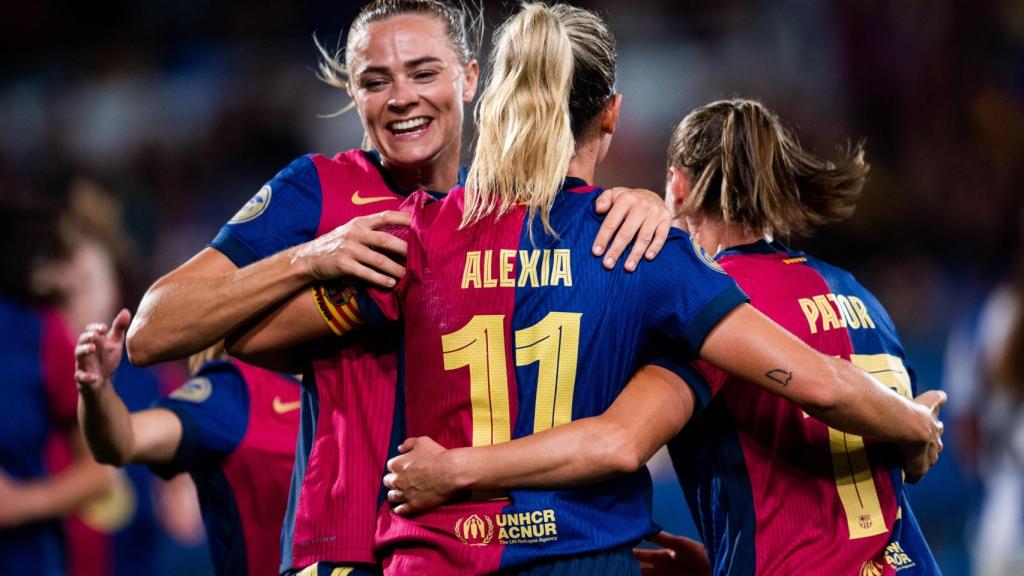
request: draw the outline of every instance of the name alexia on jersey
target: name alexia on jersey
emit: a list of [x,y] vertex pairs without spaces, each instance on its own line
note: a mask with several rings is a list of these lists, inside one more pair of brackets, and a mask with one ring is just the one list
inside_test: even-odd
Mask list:
[[571,253],[569,249],[518,250],[503,249],[471,251],[466,253],[461,288],[527,287],[572,286]]

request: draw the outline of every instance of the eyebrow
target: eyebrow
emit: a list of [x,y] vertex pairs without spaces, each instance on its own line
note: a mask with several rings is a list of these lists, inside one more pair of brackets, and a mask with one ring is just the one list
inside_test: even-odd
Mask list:
[[[434,63],[443,63],[441,59],[433,56],[425,56],[423,57],[417,58],[404,63],[404,68],[409,69],[413,69],[425,64]],[[380,66],[369,66],[357,72],[359,75],[376,73],[385,74],[389,73],[390,69],[388,67]]]

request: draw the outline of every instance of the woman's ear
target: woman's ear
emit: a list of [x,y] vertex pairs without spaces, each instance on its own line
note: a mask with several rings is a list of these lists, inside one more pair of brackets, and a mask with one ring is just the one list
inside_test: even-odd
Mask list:
[[666,189],[667,199],[670,199],[673,213],[678,214],[683,204],[689,196],[691,188],[691,184],[688,170],[674,165],[669,168],[668,179]]
[[467,103],[472,101],[476,94],[478,86],[479,76],[479,65],[477,60],[475,59],[469,61],[465,67],[465,75],[463,91],[463,101]]
[[622,96],[616,92],[605,107],[601,114],[600,126],[603,135],[610,135],[614,133],[620,115]]

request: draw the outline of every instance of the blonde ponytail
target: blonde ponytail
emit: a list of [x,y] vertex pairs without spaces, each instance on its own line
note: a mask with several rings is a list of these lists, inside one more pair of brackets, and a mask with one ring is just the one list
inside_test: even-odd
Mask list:
[[491,61],[490,81],[483,93],[476,110],[478,141],[467,181],[462,226],[467,226],[491,214],[501,215],[517,204],[526,204],[531,224],[539,212],[545,230],[553,234],[548,215],[576,149],[569,106],[574,64],[573,45],[554,8],[539,4],[526,4],[520,12],[504,23],[498,31]]

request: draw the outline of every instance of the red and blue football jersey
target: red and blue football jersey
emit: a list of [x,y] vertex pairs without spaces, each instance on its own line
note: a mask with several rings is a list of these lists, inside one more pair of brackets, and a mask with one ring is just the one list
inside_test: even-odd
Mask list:
[[[807,573],[864,576],[932,574],[940,573],[911,511],[904,487],[900,455],[894,446],[839,432],[808,416],[798,406],[750,382],[730,376],[702,362],[696,362],[697,371],[686,378],[705,397],[712,396],[705,411],[696,416],[668,447],[716,575],[792,574]],[[818,351],[847,359],[899,393],[911,398],[916,392],[916,382],[890,319],[878,301],[847,272],[803,254],[764,241],[724,251],[716,260],[751,298],[751,304]]]
[[[301,424],[288,510],[282,537],[282,572],[303,568],[321,562],[376,564],[373,546],[377,509],[382,497],[381,480],[392,441],[400,334],[390,326],[365,330],[357,341],[348,341],[338,355],[314,361],[303,377]],[[321,236],[357,217],[399,207],[406,194],[390,181],[375,152],[352,150],[329,158],[319,155],[304,156],[294,161],[265,186],[223,228],[211,244],[240,267]]]
[[168,478],[187,471],[195,481],[214,566],[219,575],[276,575],[279,562],[279,540],[287,501],[299,420],[300,388],[296,379],[234,361],[214,361],[208,363],[179,389],[155,402],[154,406],[172,411],[181,421],[183,432],[181,442],[171,462],[151,468],[159,475]]
[[[0,402],[0,471],[14,482],[40,480],[57,472],[57,465],[52,457],[52,447],[63,441],[65,456],[61,464],[68,465],[66,440],[76,423],[77,392],[74,382],[74,345],[63,321],[55,312],[32,310],[0,297],[0,324],[10,327],[4,345],[0,347],[0,370],[5,375],[0,386],[5,401]],[[0,574],[23,574],[64,575],[67,571],[64,536],[60,518],[55,518],[0,530]]]
[[[429,436],[448,448],[494,444],[540,432],[579,418],[597,415],[609,407],[638,367],[653,336],[662,335],[675,341],[680,357],[693,358],[714,324],[746,298],[732,280],[697,253],[687,235],[674,230],[658,258],[632,273],[605,270],[589,250],[603,218],[593,208],[599,189],[570,177],[551,210],[550,221],[558,236],[546,234],[538,218],[530,224],[522,207],[459,231],[465,194],[459,187],[438,203],[421,194],[410,200],[416,207],[409,235],[408,271],[394,291],[371,290],[355,299],[370,325],[383,318],[403,317],[405,339],[400,369],[404,372],[405,423],[409,436]],[[651,478],[646,470],[573,491],[515,490],[502,499],[492,494],[476,494],[410,517],[395,516],[385,504],[378,527],[378,542],[388,574],[480,574],[531,565],[549,558],[624,549],[651,532]]]

